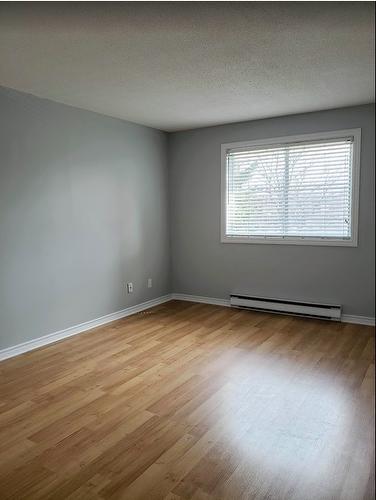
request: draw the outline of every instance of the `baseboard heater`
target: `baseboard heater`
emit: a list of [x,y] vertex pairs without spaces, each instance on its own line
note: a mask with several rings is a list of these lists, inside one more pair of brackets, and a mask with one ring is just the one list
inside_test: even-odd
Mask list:
[[309,302],[294,301],[283,299],[258,297],[235,294],[230,294],[230,303],[232,307],[242,308],[266,312],[295,315],[309,317],[338,321],[341,319],[341,306],[339,305],[313,303]]

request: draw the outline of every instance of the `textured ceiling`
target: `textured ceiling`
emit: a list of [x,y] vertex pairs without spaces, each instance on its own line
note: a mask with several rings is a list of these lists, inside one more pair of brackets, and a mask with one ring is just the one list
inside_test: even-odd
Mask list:
[[170,131],[223,123],[366,103],[374,100],[373,2],[127,2],[109,3],[87,2],[24,2],[0,2],[0,85],[71,105]]

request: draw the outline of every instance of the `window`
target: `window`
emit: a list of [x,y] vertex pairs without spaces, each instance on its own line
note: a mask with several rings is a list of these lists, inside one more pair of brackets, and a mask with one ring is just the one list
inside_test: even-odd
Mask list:
[[357,246],[357,224],[359,177],[360,129],[349,130],[241,143],[222,144],[222,242],[261,243],[274,243],[351,246]]

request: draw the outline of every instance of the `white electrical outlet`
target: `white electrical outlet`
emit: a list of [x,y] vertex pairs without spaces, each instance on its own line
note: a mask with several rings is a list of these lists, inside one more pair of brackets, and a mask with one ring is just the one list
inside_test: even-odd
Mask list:
[[152,288],[152,278],[149,278],[147,281],[147,286],[148,288]]
[[130,282],[126,284],[127,288],[127,292],[129,293],[133,293],[133,284],[134,283]]

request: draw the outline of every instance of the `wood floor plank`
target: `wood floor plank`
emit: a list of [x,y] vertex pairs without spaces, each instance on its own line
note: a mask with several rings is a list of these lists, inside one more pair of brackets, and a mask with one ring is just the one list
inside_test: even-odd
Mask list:
[[75,500],[79,499],[182,500],[374,500],[374,441],[375,401],[374,329],[370,327],[240,310],[216,306],[174,301],[3,362],[0,366],[0,499]]

